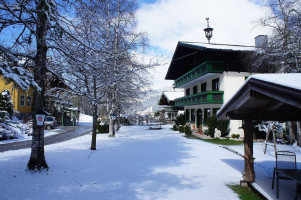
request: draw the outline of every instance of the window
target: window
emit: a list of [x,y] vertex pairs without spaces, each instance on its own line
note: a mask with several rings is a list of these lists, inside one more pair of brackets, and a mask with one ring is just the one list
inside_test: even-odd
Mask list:
[[211,109],[209,108],[205,108],[204,111],[204,122],[207,123],[207,119],[211,116]]
[[205,92],[206,91],[207,83],[205,82],[206,83],[202,83],[201,86],[201,92]]
[[197,94],[197,89],[198,89],[197,85],[193,87],[193,94]]
[[186,89],[186,96],[189,96],[190,94],[190,88]]
[[51,122],[55,120],[51,117],[46,117],[46,120],[45,121]]
[[22,95],[20,97],[20,104],[21,106],[25,106],[25,97],[26,96]]
[[191,120],[189,121],[194,122],[195,122],[195,109],[191,109]]
[[219,78],[215,79],[213,79],[212,82],[212,91],[219,91]]
[[189,109],[186,109],[186,112],[185,117],[186,121],[189,121],[189,117],[190,111]]
[[27,96],[27,106],[31,106],[31,96]]
[[216,115],[216,114],[219,109],[220,108],[213,108],[213,114]]

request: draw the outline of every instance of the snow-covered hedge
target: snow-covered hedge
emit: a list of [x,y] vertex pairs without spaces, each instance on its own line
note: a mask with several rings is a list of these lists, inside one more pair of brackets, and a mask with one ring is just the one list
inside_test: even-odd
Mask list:
[[0,111],[0,116],[1,120],[0,125],[0,140],[4,140],[13,138],[17,138],[22,134],[26,134],[27,130],[27,125],[15,120],[11,120],[9,117],[9,114],[5,111]]
[[26,126],[25,124],[15,121],[10,120],[12,121],[7,121],[3,123],[0,123],[0,140],[10,139],[14,138],[18,138],[21,134],[26,134],[27,128],[27,124]]

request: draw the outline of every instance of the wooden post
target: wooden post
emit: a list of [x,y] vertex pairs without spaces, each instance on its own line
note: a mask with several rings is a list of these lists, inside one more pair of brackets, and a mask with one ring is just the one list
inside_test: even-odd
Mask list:
[[243,175],[244,180],[248,182],[254,182],[255,178],[254,164],[253,151],[253,128],[252,121],[245,121],[243,126],[244,134],[244,163],[245,163]]

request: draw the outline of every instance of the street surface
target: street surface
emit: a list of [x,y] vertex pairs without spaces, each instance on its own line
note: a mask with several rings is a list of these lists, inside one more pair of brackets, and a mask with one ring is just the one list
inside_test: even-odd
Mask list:
[[[90,126],[67,126],[62,129],[61,129],[59,134],[49,136],[44,138],[44,141],[45,145],[53,144],[56,143],[72,139],[89,133],[92,131],[92,127]],[[31,148],[31,144],[32,142],[31,140],[27,140],[25,141],[16,142],[12,143],[0,144],[0,152],[2,152],[12,150],[16,150],[20,149]]]

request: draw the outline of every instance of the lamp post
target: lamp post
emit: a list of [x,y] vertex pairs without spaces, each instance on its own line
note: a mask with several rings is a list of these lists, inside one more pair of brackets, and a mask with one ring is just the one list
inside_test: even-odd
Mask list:
[[208,39],[208,43],[210,43],[210,40],[212,36],[213,28],[212,29],[209,25],[209,17],[206,18],[207,22],[207,28],[204,29],[206,38]]

